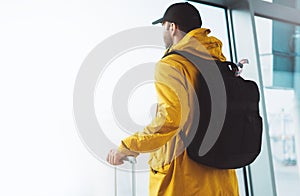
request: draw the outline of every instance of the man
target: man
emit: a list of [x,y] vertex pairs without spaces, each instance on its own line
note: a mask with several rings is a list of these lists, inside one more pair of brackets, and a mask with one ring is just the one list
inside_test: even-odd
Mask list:
[[[114,165],[122,164],[125,157],[130,155],[135,156],[142,152],[151,152],[149,163],[150,165],[150,176],[149,195],[152,196],[210,196],[225,195],[232,196],[239,195],[238,190],[238,184],[235,170],[223,170],[209,167],[195,162],[189,158],[183,142],[179,132],[183,131],[185,135],[192,131],[194,121],[198,121],[194,117],[197,112],[195,105],[196,98],[193,94],[193,87],[197,85],[198,80],[197,75],[197,68],[185,58],[177,54],[170,54],[161,59],[156,65],[155,76],[155,85],[158,95],[158,106],[156,116],[151,123],[141,131],[123,140],[118,150],[111,150],[107,157],[107,161]],[[176,50],[185,51],[199,56],[206,59],[226,61],[221,49],[222,43],[216,37],[208,36],[210,29],[201,28],[202,23],[200,15],[197,9],[189,3],[177,3],[170,6],[166,11],[162,19],[157,20],[152,24],[162,23],[164,30],[163,38],[167,49],[166,54]]]

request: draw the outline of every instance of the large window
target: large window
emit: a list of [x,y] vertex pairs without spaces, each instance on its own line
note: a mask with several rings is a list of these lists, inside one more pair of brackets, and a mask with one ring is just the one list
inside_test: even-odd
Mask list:
[[259,50],[264,86],[264,90],[269,128],[269,132],[274,169],[276,187],[278,196],[284,195],[295,196],[300,194],[300,182],[297,155],[299,148],[295,148],[300,141],[297,136],[299,136],[298,116],[297,105],[298,101],[297,94],[299,95],[299,68],[300,64],[299,57],[299,52],[300,36],[299,27],[294,25],[259,17],[256,17],[255,20],[257,32]]

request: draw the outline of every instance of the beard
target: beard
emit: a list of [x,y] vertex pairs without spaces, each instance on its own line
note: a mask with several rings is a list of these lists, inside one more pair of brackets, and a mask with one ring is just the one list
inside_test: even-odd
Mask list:
[[166,35],[165,33],[163,38],[164,38],[165,47],[166,49],[170,48],[173,44],[173,40],[172,40],[170,35],[166,33]]

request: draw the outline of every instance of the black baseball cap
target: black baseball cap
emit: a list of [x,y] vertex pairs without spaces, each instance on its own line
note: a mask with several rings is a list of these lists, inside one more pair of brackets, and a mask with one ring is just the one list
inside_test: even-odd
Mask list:
[[192,5],[187,2],[183,2],[185,3],[175,3],[168,7],[163,16],[163,17],[151,23],[154,25],[155,24],[166,22],[164,21],[173,22],[180,26],[182,26],[194,28],[198,28],[202,26],[202,22],[199,11]]

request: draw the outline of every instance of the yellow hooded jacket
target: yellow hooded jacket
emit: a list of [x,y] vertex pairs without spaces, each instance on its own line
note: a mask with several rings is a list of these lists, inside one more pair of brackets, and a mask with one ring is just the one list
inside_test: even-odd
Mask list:
[[[186,135],[192,127],[193,116],[196,109],[193,104],[194,99],[193,95],[193,86],[197,80],[196,77],[197,68],[182,56],[175,54],[171,54],[162,59],[157,63],[155,73],[155,85],[158,95],[158,104],[156,116],[151,123],[142,130],[123,140],[118,150],[126,154],[136,156],[142,152],[151,152],[149,163],[151,169],[150,176],[149,195],[153,196],[234,196],[239,195],[238,190],[238,184],[235,170],[224,170],[209,167],[195,162],[189,158],[179,135],[179,131],[183,130]],[[176,50],[182,50],[202,57],[208,59],[226,60],[221,50],[222,46],[221,41],[212,36],[208,36],[211,30],[203,28],[199,28],[191,31],[184,36],[178,43],[167,50],[166,53]]]

